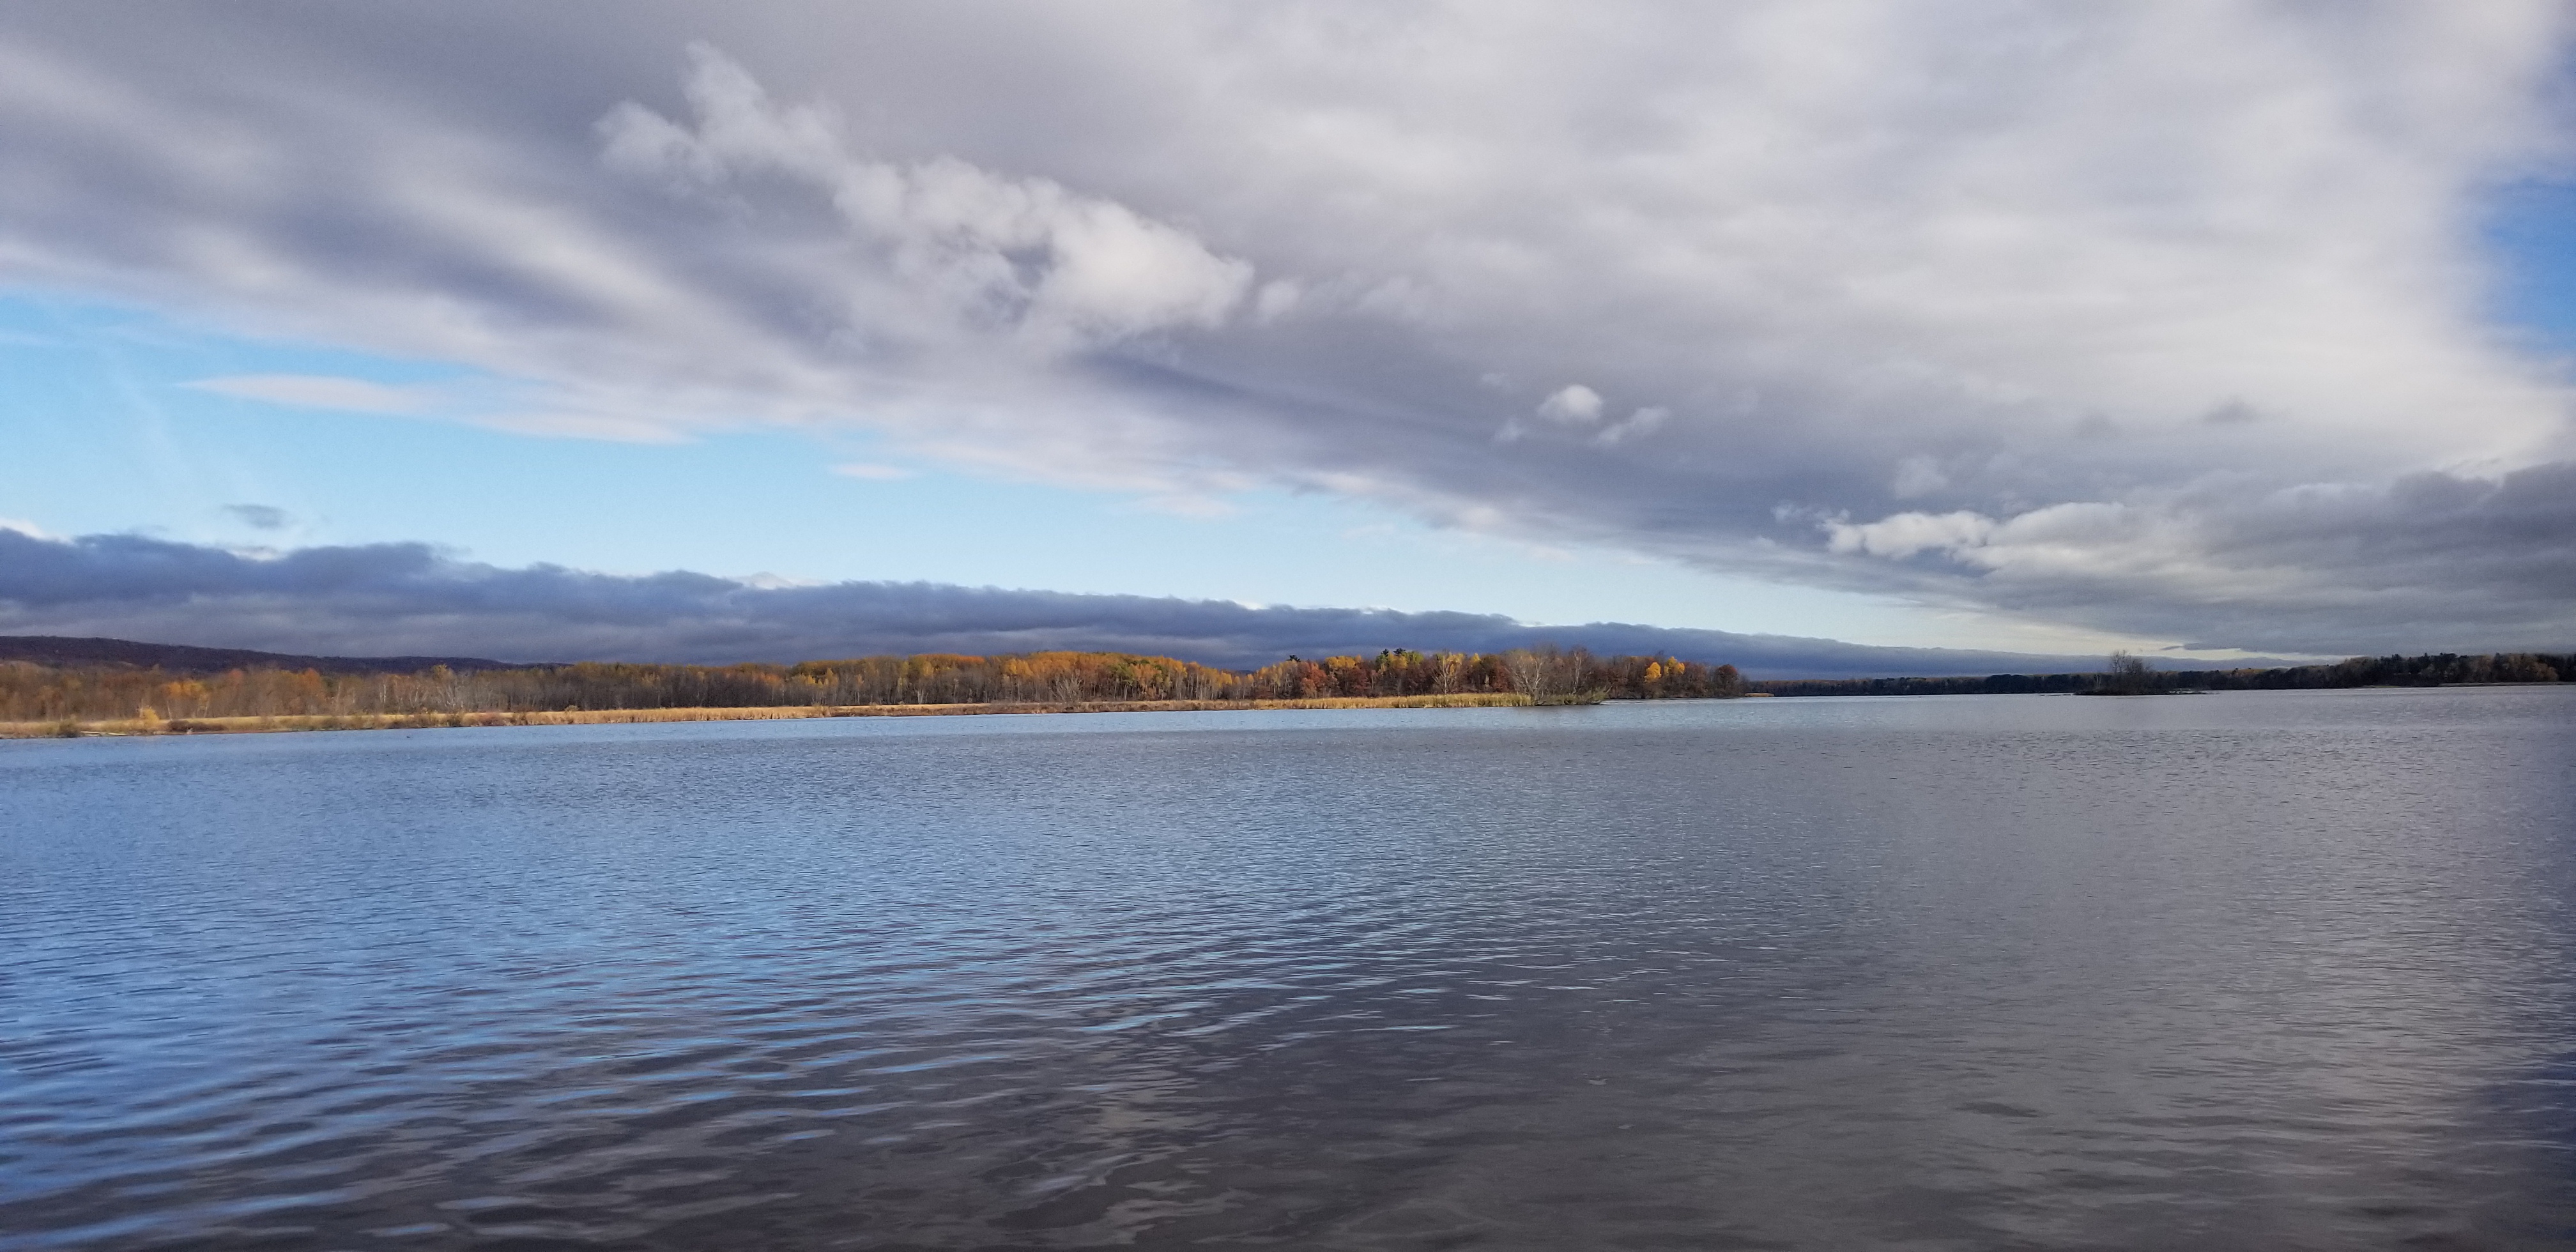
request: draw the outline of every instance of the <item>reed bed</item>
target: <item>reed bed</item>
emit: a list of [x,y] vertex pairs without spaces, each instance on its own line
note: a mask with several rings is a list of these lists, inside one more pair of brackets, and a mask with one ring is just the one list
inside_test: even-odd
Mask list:
[[1316,697],[1292,699],[965,703],[937,704],[523,711],[436,712],[399,714],[300,715],[0,722],[0,739],[106,737],[324,731],[812,719],[816,718],[1283,709],[1527,707],[1532,698],[1518,693],[1462,693],[1375,697]]

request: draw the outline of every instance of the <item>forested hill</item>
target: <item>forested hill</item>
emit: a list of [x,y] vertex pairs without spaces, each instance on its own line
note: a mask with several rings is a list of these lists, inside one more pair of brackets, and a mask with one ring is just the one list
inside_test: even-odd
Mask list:
[[212,675],[234,670],[267,669],[291,671],[311,670],[327,674],[409,674],[444,665],[451,671],[470,672],[531,667],[478,658],[418,656],[380,657],[344,657],[314,656],[139,642],[107,638],[0,635],[0,662],[18,661],[58,668],[88,667],[154,669],[176,675]]

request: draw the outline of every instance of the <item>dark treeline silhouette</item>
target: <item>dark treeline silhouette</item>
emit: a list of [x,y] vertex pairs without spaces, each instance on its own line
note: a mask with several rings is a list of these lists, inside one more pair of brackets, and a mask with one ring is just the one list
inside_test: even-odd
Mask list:
[[1371,657],[1296,658],[1247,672],[1227,671],[1176,659],[1113,653],[1050,652],[992,657],[940,654],[725,666],[600,663],[467,670],[441,664],[413,672],[333,672],[260,666],[198,675],[129,665],[64,666],[0,660],[0,721],[33,721],[699,708],[1244,700],[1520,693],[1539,703],[1587,702],[1607,698],[1710,698],[1744,694],[1734,667],[1651,657],[1596,658],[1583,651],[1548,648],[1487,655],[1388,650]]
[[2576,655],[2522,653],[2466,655],[2445,653],[2414,656],[2357,657],[2329,664],[2261,669],[2146,671],[2134,674],[2070,673],[1916,678],[1752,680],[1744,684],[1750,692],[1785,696],[2094,693],[2116,686],[2126,690],[2275,690],[2508,683],[2548,683],[2576,681]]

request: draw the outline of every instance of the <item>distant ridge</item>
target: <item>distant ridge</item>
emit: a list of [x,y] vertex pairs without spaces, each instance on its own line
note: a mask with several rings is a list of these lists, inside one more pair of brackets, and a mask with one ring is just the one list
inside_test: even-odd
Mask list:
[[442,664],[455,671],[520,669],[534,667],[481,658],[425,656],[373,657],[313,656],[151,643],[109,638],[0,635],[0,662],[19,661],[52,666],[100,665],[162,670],[173,673],[212,674],[247,668],[307,669],[339,674],[414,673]]

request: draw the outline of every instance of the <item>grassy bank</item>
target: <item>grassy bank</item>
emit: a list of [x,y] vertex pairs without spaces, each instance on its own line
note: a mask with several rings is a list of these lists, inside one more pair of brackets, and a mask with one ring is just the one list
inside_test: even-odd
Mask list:
[[759,707],[323,715],[33,722],[0,722],[0,739],[8,739],[518,726],[811,719],[815,718],[1118,712],[1447,707],[1522,707],[1532,703],[1526,695],[1471,692],[1467,694],[1250,700],[1177,700],[1063,703],[1021,702],[1001,703]]

